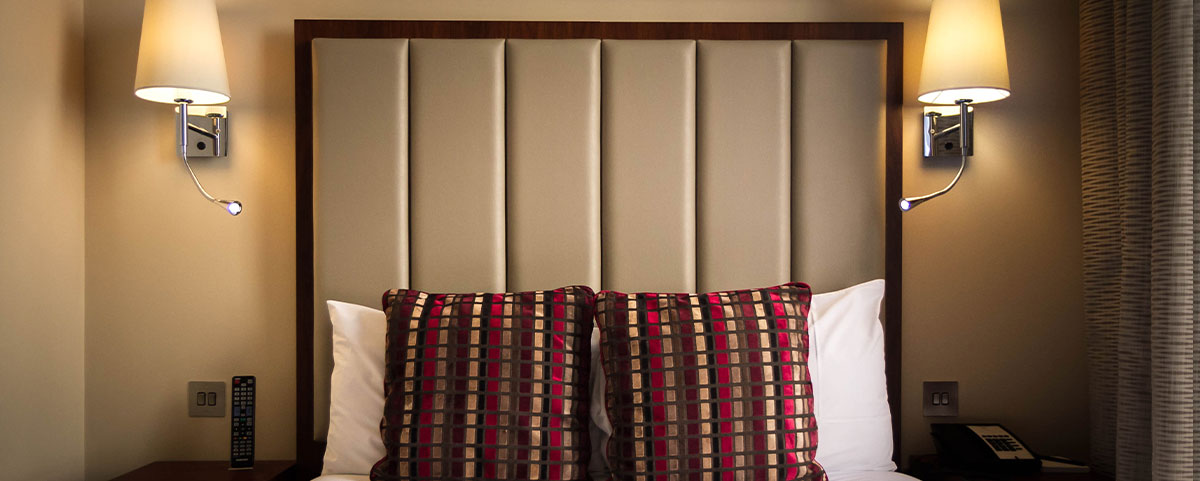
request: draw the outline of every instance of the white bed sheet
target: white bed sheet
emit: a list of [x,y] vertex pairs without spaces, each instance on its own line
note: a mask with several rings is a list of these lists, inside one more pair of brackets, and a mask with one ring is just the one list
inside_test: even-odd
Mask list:
[[[866,471],[864,472],[851,472],[829,473],[829,481],[917,481],[916,478],[896,472],[876,471]],[[369,476],[363,475],[323,475],[312,481],[369,481]]]
[[860,472],[845,472],[827,473],[828,477],[830,481],[919,481],[915,478],[898,472],[884,471],[862,471]]
[[311,481],[369,481],[371,478],[367,475],[334,474],[333,474],[326,475],[323,475]]

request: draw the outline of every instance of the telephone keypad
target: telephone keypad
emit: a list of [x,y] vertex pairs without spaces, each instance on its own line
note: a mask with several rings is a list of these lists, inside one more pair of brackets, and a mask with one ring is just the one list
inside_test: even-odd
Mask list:
[[983,438],[994,450],[1004,452],[1018,451],[1022,449],[1020,445],[1011,436],[1001,435],[982,435]]

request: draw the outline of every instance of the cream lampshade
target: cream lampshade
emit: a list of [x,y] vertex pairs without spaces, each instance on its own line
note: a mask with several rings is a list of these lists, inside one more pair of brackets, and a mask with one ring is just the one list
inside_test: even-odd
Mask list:
[[224,54],[214,0],[146,0],[143,19],[135,84],[135,95],[146,100],[175,104],[180,98],[198,104],[220,104],[230,99]]
[[931,9],[920,81],[918,101],[932,104],[954,104],[959,100],[970,99],[973,104],[1001,100],[1010,96],[1010,88],[1006,53],[999,0],[934,0]]

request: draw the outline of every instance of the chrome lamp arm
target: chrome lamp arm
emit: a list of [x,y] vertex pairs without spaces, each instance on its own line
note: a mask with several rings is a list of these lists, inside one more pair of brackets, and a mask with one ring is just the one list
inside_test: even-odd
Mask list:
[[966,128],[962,128],[967,121],[971,99],[961,99],[956,102],[960,109],[960,123],[956,126],[951,126],[949,130],[957,127],[958,129],[961,150],[962,154],[960,167],[956,175],[950,183],[942,189],[926,195],[915,197],[908,197],[904,198],[899,201],[899,206],[901,210],[906,212],[923,203],[947,193],[958,183],[965,169],[967,158],[967,153],[971,147],[968,143],[971,140]]
[[187,132],[191,130],[217,140],[217,135],[199,127],[191,125],[188,121],[188,106],[192,101],[185,99],[175,99],[178,104],[177,137],[178,153],[189,173],[196,187],[205,199],[220,206],[233,216],[239,215],[243,210],[241,202],[234,200],[226,200],[217,198],[208,193],[202,186],[190,165],[187,150]]
[[908,211],[924,202],[940,196],[948,192],[957,184],[961,177],[965,167],[966,161],[966,156],[964,153],[960,167],[955,177],[947,186],[940,190],[923,196],[902,198],[899,203],[899,206],[902,211]]

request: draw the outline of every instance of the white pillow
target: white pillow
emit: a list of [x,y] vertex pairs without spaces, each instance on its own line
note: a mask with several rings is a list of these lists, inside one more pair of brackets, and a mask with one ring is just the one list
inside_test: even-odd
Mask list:
[[[878,279],[835,292],[814,295],[810,307],[810,350],[809,367],[815,395],[815,410],[819,437],[816,459],[829,473],[859,471],[894,471],[896,467],[892,460],[892,428],[886,386],[883,333],[879,318],[880,304],[884,294],[885,281]],[[593,437],[593,457],[603,460],[600,464],[593,460],[591,469],[594,479],[602,479],[608,467],[603,447],[611,435],[612,429],[604,404],[606,385],[598,348],[598,332],[593,332],[592,395],[590,409],[593,429],[600,429],[599,435]]]
[[589,472],[594,480],[604,480],[611,479],[611,469],[606,456],[605,446],[613,430],[611,423],[606,411],[605,399],[606,393],[606,381],[601,359],[600,348],[600,335],[598,327],[594,326],[591,339],[591,392],[589,410],[591,421],[589,425],[591,444],[591,458],[589,464]]
[[368,474],[375,463],[384,457],[385,451],[379,428],[384,409],[384,378],[387,324],[383,311],[353,304],[329,300],[327,304],[332,325],[334,367],[331,380],[331,399],[328,434],[322,474]]
[[892,460],[893,438],[885,372],[884,335],[879,316],[885,285],[884,280],[874,280],[842,290],[813,296],[810,312],[810,374],[814,386],[815,406],[819,439],[815,459],[831,474],[853,471],[893,471],[897,468]]

